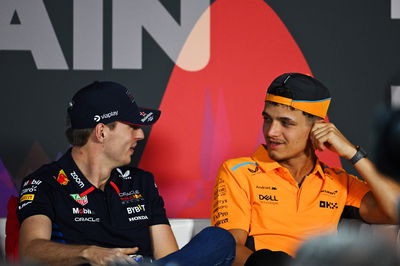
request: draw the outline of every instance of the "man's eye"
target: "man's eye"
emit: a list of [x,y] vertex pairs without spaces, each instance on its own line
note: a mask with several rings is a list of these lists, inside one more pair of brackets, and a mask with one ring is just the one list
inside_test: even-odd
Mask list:
[[136,130],[140,129],[140,126],[134,125],[131,126],[132,129]]
[[289,121],[282,121],[282,125],[286,127],[292,126],[295,124]]

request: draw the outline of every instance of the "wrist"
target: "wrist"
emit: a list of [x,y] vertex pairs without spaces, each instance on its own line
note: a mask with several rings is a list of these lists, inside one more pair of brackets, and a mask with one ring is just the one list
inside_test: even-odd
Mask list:
[[87,262],[91,261],[90,260],[89,258],[90,254],[90,250],[91,246],[86,246],[84,247],[83,247],[79,253],[79,257]]
[[355,149],[356,147],[356,153],[348,160],[354,165],[360,160],[368,156],[367,155],[367,154],[365,150],[360,146],[356,146]]
[[352,145],[349,149],[347,153],[343,156],[343,158],[350,161],[354,156],[357,152],[357,147],[359,146],[354,146]]

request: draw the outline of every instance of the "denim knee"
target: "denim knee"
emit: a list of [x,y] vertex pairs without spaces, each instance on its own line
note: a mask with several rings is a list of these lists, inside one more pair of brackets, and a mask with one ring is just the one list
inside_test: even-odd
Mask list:
[[203,234],[213,242],[208,244],[213,245],[214,245],[215,249],[234,250],[236,249],[236,244],[235,240],[229,231],[219,227],[209,226],[204,229],[199,233]]

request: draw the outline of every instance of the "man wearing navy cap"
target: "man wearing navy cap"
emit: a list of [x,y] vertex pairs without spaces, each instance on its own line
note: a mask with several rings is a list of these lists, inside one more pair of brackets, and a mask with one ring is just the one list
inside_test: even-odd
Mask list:
[[22,258],[35,262],[53,265],[69,265],[88,264],[97,265],[120,264],[136,264],[136,261],[148,262],[155,258],[157,266],[172,262],[178,265],[230,265],[235,253],[235,242],[231,235],[221,228],[209,227],[194,237],[188,245],[178,252],[178,247],[167,218],[163,200],[158,191],[151,173],[128,166],[138,142],[145,137],[141,127],[155,123],[160,115],[160,111],[138,107],[133,98],[122,85],[112,82],[95,82],[77,91],[69,105],[68,114],[70,125],[66,132],[67,137],[72,146],[59,160],[43,166],[23,180],[17,214],[21,223],[19,252]]
[[[400,185],[377,172],[372,162],[366,158],[366,153],[361,147],[351,144],[332,123],[324,121],[331,99],[328,89],[321,82],[310,76],[298,73],[286,73],[276,78],[269,87],[265,99],[265,105],[262,114],[264,121],[263,130],[266,144],[260,146],[252,156],[228,160],[221,166],[217,178],[212,209],[212,224],[231,231],[237,243],[235,265],[283,265],[294,256],[299,245],[307,239],[321,233],[335,233],[340,217],[360,218],[370,223],[397,223],[396,204],[400,194]],[[318,160],[314,150],[330,150],[350,161],[366,182],[346,173],[343,169],[331,168]]]

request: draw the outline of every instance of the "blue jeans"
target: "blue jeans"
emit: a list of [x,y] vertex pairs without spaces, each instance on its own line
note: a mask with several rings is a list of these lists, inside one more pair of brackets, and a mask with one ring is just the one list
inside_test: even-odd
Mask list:
[[159,266],[206,266],[210,265],[221,266],[226,266],[231,265],[235,257],[236,244],[232,235],[227,231],[221,228],[215,227],[207,227],[200,232],[186,245],[180,250],[158,260],[153,263]]

